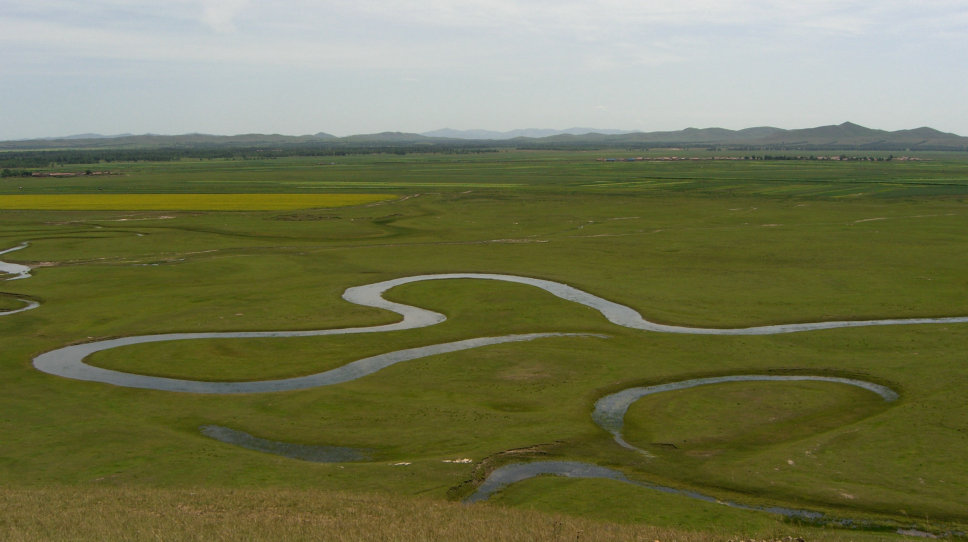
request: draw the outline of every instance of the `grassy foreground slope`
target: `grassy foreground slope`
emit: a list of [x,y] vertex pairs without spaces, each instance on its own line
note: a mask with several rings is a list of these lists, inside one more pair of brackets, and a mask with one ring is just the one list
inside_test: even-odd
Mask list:
[[[5,508],[0,533],[5,541],[64,540],[88,541],[161,539],[175,541],[295,540],[424,542],[434,540],[460,542],[523,540],[541,541],[596,540],[705,542],[750,539],[751,533],[735,533],[713,526],[700,530],[673,529],[642,525],[610,523],[566,515],[491,506],[470,506],[427,499],[311,490],[274,489],[196,489],[63,488],[59,489],[0,490],[0,503]],[[759,540],[805,540],[860,541],[880,539],[879,535],[866,533],[844,533],[778,524],[756,533]]]
[[[3,211],[0,215],[0,250],[29,240],[31,246],[3,257],[35,267],[32,279],[0,283],[0,293],[40,300],[40,309],[0,318],[0,479],[10,501],[92,502],[80,496],[145,493],[169,508],[190,488],[246,505],[274,497],[300,515],[293,492],[337,490],[392,499],[415,495],[435,502],[467,493],[475,476],[503,462],[533,458],[583,460],[619,469],[633,479],[699,491],[739,502],[817,509],[829,515],[947,531],[965,530],[968,480],[965,325],[856,328],[760,337],[711,337],[647,333],[614,326],[592,311],[522,285],[459,280],[412,284],[388,291],[387,298],[443,312],[448,322],[420,330],[361,336],[196,341],[127,347],[96,354],[91,363],[132,372],[208,380],[254,380],[314,373],[377,353],[480,336],[555,331],[604,334],[489,347],[411,361],[345,385],[296,392],[225,397],[135,390],[57,378],[32,370],[33,356],[64,345],[98,338],[178,331],[308,329],[372,325],[394,321],[396,316],[346,303],[339,297],[346,287],[415,274],[467,271],[518,274],[560,281],[632,307],[655,322],[706,327],[740,327],[789,322],[966,315],[968,167],[954,156],[927,162],[680,162],[600,163],[589,153],[511,153],[492,156],[351,157],[334,164],[293,160],[118,164],[119,176],[3,180],[2,192],[64,193],[267,192],[347,191],[397,194],[397,199],[360,206],[272,211]],[[774,517],[605,481],[544,478],[515,485],[495,497],[496,503],[602,520],[705,532],[716,539],[745,534],[786,535]],[[629,411],[629,437],[655,457],[649,459],[619,447],[590,420],[592,405],[600,396],[627,387],[715,375],[749,373],[827,374],[865,379],[895,388],[902,398],[890,406],[834,384],[718,386],[644,400]],[[223,425],[271,440],[370,449],[373,461],[341,464],[308,463],[225,445],[199,433],[203,424]]]

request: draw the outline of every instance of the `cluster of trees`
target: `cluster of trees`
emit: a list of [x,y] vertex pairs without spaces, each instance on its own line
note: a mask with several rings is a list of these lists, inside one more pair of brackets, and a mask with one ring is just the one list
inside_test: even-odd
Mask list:
[[118,162],[153,161],[174,161],[182,159],[268,159],[296,156],[339,156],[365,154],[389,154],[404,155],[412,153],[443,153],[496,152],[496,149],[475,149],[462,146],[413,146],[368,146],[346,147],[296,146],[272,149],[260,148],[227,148],[205,147],[165,148],[44,150],[0,152],[0,167],[5,167],[4,176],[15,176],[20,174],[9,168],[43,168],[69,164],[92,164]]
[[0,166],[11,168],[40,168],[60,164],[86,164],[139,161],[170,161],[188,157],[229,158],[233,157],[232,151],[218,150],[212,150],[201,152],[197,149],[78,149],[68,150],[11,151],[0,153]]

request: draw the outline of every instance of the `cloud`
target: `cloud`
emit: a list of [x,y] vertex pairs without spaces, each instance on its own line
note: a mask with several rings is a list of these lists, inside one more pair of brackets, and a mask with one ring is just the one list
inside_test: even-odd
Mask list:
[[249,0],[201,0],[202,10],[202,21],[211,28],[220,33],[230,33],[236,31],[235,19],[245,8],[249,6]]
[[46,52],[50,58],[160,59],[189,62],[222,61],[290,65],[357,66],[361,69],[392,68],[395,61],[407,68],[457,67],[470,62],[526,66],[555,65],[562,68],[575,58],[581,67],[601,71],[636,65],[649,66],[695,61],[710,55],[744,54],[755,56],[768,49],[834,50],[827,40],[916,40],[922,47],[933,40],[963,40],[968,19],[968,6],[954,0],[923,0],[914,9],[905,1],[819,0],[777,3],[764,0],[595,0],[425,0],[415,3],[409,0],[283,0],[261,3],[244,0],[87,0],[82,11],[68,0],[7,0],[0,21],[6,32],[0,33],[1,59],[25,52]]

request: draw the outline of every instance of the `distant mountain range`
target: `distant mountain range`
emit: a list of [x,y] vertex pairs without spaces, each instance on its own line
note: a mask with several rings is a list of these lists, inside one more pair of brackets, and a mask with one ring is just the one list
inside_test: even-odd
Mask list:
[[482,130],[461,130],[443,129],[421,134],[396,132],[388,132],[337,137],[323,132],[300,136],[253,134],[227,136],[200,134],[170,135],[130,135],[104,136],[96,134],[83,134],[65,137],[0,142],[0,150],[165,148],[192,148],[199,147],[275,149],[294,147],[343,148],[406,148],[410,150],[444,148],[599,148],[618,147],[637,148],[660,147],[719,147],[753,149],[945,150],[968,150],[968,138],[927,127],[906,130],[888,131],[868,128],[848,122],[842,124],[790,130],[773,127],[757,127],[735,130],[716,128],[687,128],[683,130],[651,132],[573,128],[565,130],[530,129],[501,132]]
[[575,127],[563,130],[545,129],[520,129],[502,132],[476,129],[472,130],[465,130],[443,129],[422,133],[422,136],[438,138],[449,138],[479,140],[504,140],[518,138],[541,138],[567,134],[572,135],[599,134],[614,135],[631,133],[635,130],[596,129]]

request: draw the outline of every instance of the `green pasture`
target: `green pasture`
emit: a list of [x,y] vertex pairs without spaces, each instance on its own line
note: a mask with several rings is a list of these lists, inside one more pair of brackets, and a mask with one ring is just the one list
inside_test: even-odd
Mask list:
[[55,210],[75,210],[82,211],[105,210],[128,210],[135,211],[158,210],[207,211],[243,211],[303,209],[309,207],[323,207],[327,208],[371,204],[393,198],[374,194],[174,194],[50,194],[6,195],[0,196],[0,209]]
[[[0,283],[0,310],[21,307],[15,295],[38,300],[41,308],[0,318],[0,485],[19,490],[224,490],[335,491],[440,500],[466,495],[483,471],[511,461],[549,458],[586,461],[620,470],[633,480],[691,490],[747,504],[811,509],[856,521],[856,539],[891,537],[889,526],[915,526],[941,533],[968,529],[968,414],[965,324],[862,327],[767,336],[727,337],[651,333],[618,327],[594,311],[524,285],[472,280],[429,281],[394,288],[385,297],[447,314],[444,324],[411,331],[309,338],[181,341],[125,347],[92,355],[91,364],[130,372],[204,380],[262,380],[317,373],[373,354],[475,337],[544,331],[598,334],[498,345],[409,361],[346,384],[296,392],[218,396],[138,390],[57,378],[32,369],[33,356],[68,344],[111,337],[185,331],[286,330],[367,326],[393,322],[397,316],[341,300],[345,288],[408,275],[455,272],[504,273],[558,281],[632,307],[654,322],[701,327],[745,327],[779,323],[968,315],[968,160],[938,153],[921,162],[732,161],[598,162],[601,153],[500,152],[496,153],[101,164],[117,175],[2,179],[0,194],[212,194],[381,193],[396,197],[374,205],[273,210],[0,210],[0,250],[29,241],[30,246],[0,259],[34,266],[32,278]],[[508,488],[482,507],[530,508],[597,520],[711,532],[711,538],[778,534],[778,524],[825,540],[830,530],[787,523],[768,513],[739,510],[609,481],[538,478]],[[727,374],[819,374],[864,379],[894,388],[902,397],[890,404],[859,388],[823,382],[721,384],[649,396],[631,406],[626,437],[652,457],[621,448],[591,420],[595,400],[627,387]],[[204,437],[198,427],[217,424],[271,440],[372,450],[370,462],[320,465],[247,450]]]
[[[968,172],[968,156],[963,153],[917,153],[917,161],[901,160],[903,153],[857,151],[846,154],[872,159],[876,161],[773,160],[725,160],[721,158],[763,157],[767,153],[658,149],[649,151],[617,150],[559,152],[547,151],[508,151],[474,154],[385,154],[243,160],[187,160],[168,162],[118,162],[83,165],[53,165],[41,172],[78,174],[74,177],[0,178],[0,194],[118,193],[123,194],[184,193],[242,193],[385,192],[422,193],[442,191],[568,192],[640,193],[653,191],[791,197],[829,197],[834,198],[948,196],[965,194],[964,178]],[[602,158],[647,158],[676,157],[677,161],[603,162]],[[844,151],[791,152],[774,152],[787,155],[840,156]],[[83,175],[88,170],[107,173],[102,175]]]
[[2,295],[0,298],[0,310],[13,310],[18,309],[24,306],[23,302],[12,296]]

